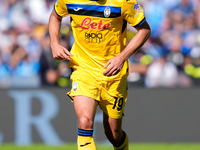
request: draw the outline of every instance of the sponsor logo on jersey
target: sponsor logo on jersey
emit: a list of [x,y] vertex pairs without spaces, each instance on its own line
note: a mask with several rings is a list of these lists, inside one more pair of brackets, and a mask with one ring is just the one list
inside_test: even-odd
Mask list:
[[78,84],[76,80],[73,85],[73,90],[76,91],[78,87]]
[[91,28],[92,29],[96,29],[100,30],[109,28],[111,25],[112,24],[108,23],[104,24],[103,21],[104,20],[99,20],[99,22],[92,22],[92,19],[88,17],[86,18],[84,18],[81,23],[79,27],[83,29],[87,30]]
[[107,6],[104,10],[104,15],[107,19],[109,17],[111,13],[111,9],[108,7]]
[[135,5],[134,3],[133,9],[136,10],[140,10],[140,6],[137,2]]
[[98,44],[102,42],[102,36],[103,38],[102,33],[85,33],[85,42],[87,43],[91,43]]

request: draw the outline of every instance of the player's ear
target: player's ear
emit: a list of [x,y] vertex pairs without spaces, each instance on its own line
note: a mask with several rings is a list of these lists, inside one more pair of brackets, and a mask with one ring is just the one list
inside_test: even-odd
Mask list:
[[147,21],[146,21],[138,27],[135,28],[138,30],[138,31],[142,29],[144,29],[151,30],[149,25]]

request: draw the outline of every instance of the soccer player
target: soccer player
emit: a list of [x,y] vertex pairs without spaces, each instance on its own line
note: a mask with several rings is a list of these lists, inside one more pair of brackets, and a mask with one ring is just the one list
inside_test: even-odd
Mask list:
[[[51,14],[49,22],[49,28],[53,58],[60,60],[70,60],[69,65],[74,70],[71,76],[72,88],[68,94],[71,98],[73,102],[78,121],[78,138],[77,140],[78,150],[96,150],[95,143],[93,137],[93,126],[97,105],[103,110],[103,123],[106,135],[108,139],[112,144],[115,150],[128,150],[128,135],[122,129],[122,118],[124,113],[124,109],[127,97],[128,58],[138,50],[146,41],[150,35],[150,28],[145,18],[144,12],[142,8],[136,0],[57,0],[54,9]],[[75,42],[70,51],[59,44],[59,32],[62,18],[70,14],[71,20],[71,25]],[[139,31],[137,33],[126,47],[126,40],[127,22]]]

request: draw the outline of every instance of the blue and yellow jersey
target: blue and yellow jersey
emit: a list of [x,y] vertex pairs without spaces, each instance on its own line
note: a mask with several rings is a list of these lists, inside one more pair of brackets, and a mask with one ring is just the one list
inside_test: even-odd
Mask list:
[[134,27],[140,26],[145,20],[144,12],[142,8],[136,0],[101,0],[97,1],[87,0],[57,0],[54,10],[58,16],[63,17],[70,15],[71,17],[71,25],[75,41],[74,45],[72,46],[71,53],[73,54],[73,58],[76,63],[72,61],[68,65],[75,70],[77,69],[82,70],[83,74],[89,75],[93,75],[100,79],[108,81],[115,79],[117,80],[123,77],[128,75],[128,61],[125,62],[123,68],[117,75],[109,77],[103,75],[104,70],[103,67],[107,62],[110,59],[118,55],[125,47],[126,42],[126,38],[127,22]]

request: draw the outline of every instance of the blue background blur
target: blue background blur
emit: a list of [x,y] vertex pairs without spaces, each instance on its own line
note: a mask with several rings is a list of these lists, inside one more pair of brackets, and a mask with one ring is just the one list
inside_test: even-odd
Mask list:
[[[129,60],[130,64],[130,74],[128,78],[129,83],[134,86],[151,88],[162,87],[192,87],[200,85],[200,0],[138,0],[144,9],[147,20],[151,26],[152,32],[150,39],[147,42],[137,53],[131,56]],[[70,82],[69,77],[72,69],[68,68],[67,61],[57,61],[52,57],[48,32],[48,25],[49,16],[53,8],[55,0],[1,0],[0,3],[0,88],[21,87],[39,87],[44,85],[66,87],[70,86]],[[72,46],[74,40],[72,35],[69,20],[69,16],[63,19],[60,35],[60,43],[68,49]],[[134,36],[136,32],[134,28],[128,26],[127,43]]]

